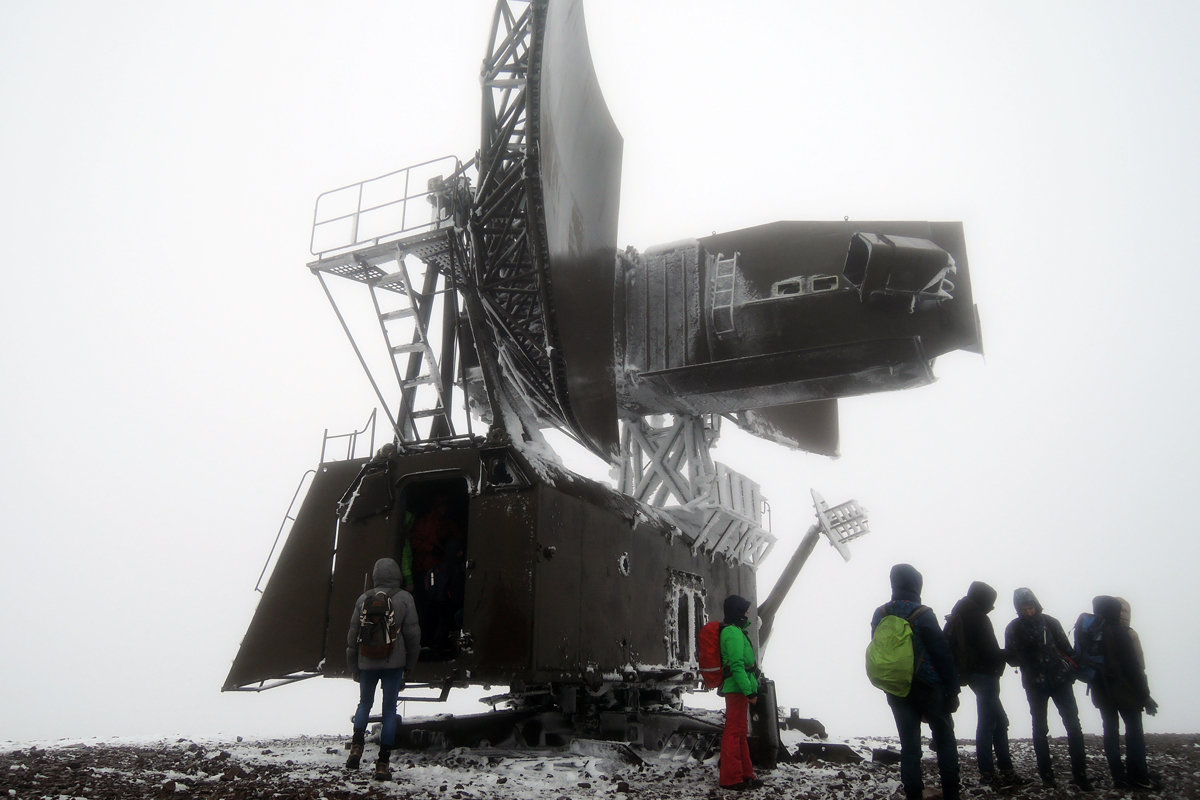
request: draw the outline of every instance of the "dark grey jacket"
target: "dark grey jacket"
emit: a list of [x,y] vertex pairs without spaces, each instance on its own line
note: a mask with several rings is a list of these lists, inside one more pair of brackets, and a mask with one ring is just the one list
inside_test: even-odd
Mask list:
[[[1014,590],[1014,606],[1019,615],[1005,628],[1005,650],[1008,664],[1020,667],[1023,688],[1049,693],[1075,681],[1075,664],[1071,659],[1074,651],[1059,621],[1043,612],[1042,606],[1030,589],[1023,587]],[[1024,617],[1019,614],[1023,606],[1031,606],[1036,610],[1033,617]]]
[[411,594],[402,588],[402,573],[399,565],[393,558],[381,558],[375,563],[372,574],[373,586],[371,593],[381,589],[390,593],[399,637],[389,659],[369,659],[359,655],[357,643],[362,609],[368,593],[359,596],[350,620],[346,650],[347,666],[352,675],[363,669],[405,668],[409,672],[416,666],[420,653],[420,627],[414,599]]

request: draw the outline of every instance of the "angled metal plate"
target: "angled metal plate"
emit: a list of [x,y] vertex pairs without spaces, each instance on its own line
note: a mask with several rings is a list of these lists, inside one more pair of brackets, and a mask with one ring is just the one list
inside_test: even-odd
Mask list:
[[756,436],[791,448],[833,457],[838,457],[840,444],[837,399],[831,399],[748,410],[734,415],[734,420],[738,426]]
[[367,459],[325,464],[316,474],[258,605],[224,684],[224,690],[235,689],[301,672],[315,671],[325,655],[327,605],[335,543],[337,502]]

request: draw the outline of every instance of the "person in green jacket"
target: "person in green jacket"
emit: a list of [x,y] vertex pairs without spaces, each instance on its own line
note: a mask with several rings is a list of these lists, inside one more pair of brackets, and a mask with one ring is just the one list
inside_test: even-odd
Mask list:
[[720,648],[723,672],[725,679],[721,690],[726,702],[725,723],[721,746],[719,784],[721,788],[741,790],[759,787],[763,783],[755,777],[748,744],[749,720],[749,707],[757,702],[758,684],[755,653],[748,633],[750,601],[737,595],[730,595],[724,602],[724,624],[720,632]]

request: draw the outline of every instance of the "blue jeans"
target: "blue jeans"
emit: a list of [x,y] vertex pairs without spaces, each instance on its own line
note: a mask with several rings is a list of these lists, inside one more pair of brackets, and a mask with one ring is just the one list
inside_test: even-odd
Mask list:
[[1043,779],[1053,777],[1053,771],[1048,741],[1048,700],[1053,700],[1066,730],[1073,777],[1078,779],[1086,776],[1086,765],[1083,739],[1077,704],[1072,683],[1067,683],[1052,691],[1026,687],[1032,720],[1032,736],[1039,774]]
[[[1146,759],[1146,747],[1140,710],[1131,711],[1119,710],[1114,706],[1106,705],[1099,706],[1103,728],[1103,743],[1105,755],[1114,781],[1125,780],[1142,783],[1148,781],[1148,769]],[[1118,715],[1125,725],[1126,762],[1122,765]]]
[[923,718],[929,724],[937,757],[941,786],[946,800],[956,800],[959,796],[959,769],[957,748],[951,714],[946,710],[944,694],[940,688],[931,687],[914,680],[910,694],[903,698],[888,694],[887,699],[895,719],[901,746],[901,780],[907,798],[921,798],[923,789],[921,770],[922,745],[921,740],[921,723]]
[[353,718],[353,730],[358,731],[365,731],[373,704],[377,682],[382,686],[382,719],[381,746],[389,749],[394,746],[398,723],[397,700],[404,676],[404,667],[387,669],[361,669],[359,675],[360,700]]
[[[999,697],[999,677],[993,674],[970,674],[969,685],[976,697],[977,707],[976,753],[978,768],[981,775],[994,774],[996,764],[1003,772],[1010,772],[1013,767],[1010,755],[1008,733],[1009,721]],[[995,754],[995,761],[993,761],[993,749]]]

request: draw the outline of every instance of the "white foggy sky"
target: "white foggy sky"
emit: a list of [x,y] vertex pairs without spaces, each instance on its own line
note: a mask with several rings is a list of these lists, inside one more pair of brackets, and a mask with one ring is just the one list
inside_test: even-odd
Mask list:
[[[851,3],[592,0],[584,8],[601,88],[625,140],[619,244],[640,247],[782,219],[962,219],[987,358],[956,354],[938,361],[934,386],[842,402],[842,459],[794,454],[727,429],[714,455],[762,483],[782,543],[759,577],[763,597],[811,518],[810,486],[834,503],[856,496],[870,511],[873,534],[855,544],[849,565],[820,545],[781,612],[764,667],[777,682],[780,701],[846,735],[890,732],[888,707],[861,672],[870,613],[888,594],[887,569],[904,559],[925,573],[925,601],[942,615],[976,578],[998,588],[997,632],[1011,619],[1011,590],[1027,584],[1066,626],[1101,592],[1130,599],[1160,711],[1148,731],[1196,731],[1200,708],[1192,680],[1200,644],[1185,616],[1197,605],[1196,466],[1197,320],[1191,250],[1198,215],[1196,9],[1189,3]],[[255,604],[252,588],[299,476],[316,462],[322,432],[357,428],[374,399],[306,262],[313,200],[322,191],[440,155],[472,156],[478,142],[478,71],[493,2],[20,3],[0,0],[0,207],[5,286],[0,294],[4,547],[0,568],[0,740],[83,736],[329,732],[344,729],[355,699],[349,682],[316,680],[255,696],[218,692]],[[1029,736],[1028,711],[1011,671],[1002,684],[1014,736]],[[960,739],[974,736],[973,703],[957,716]],[[1098,733],[1100,721],[1079,687],[1085,730]],[[409,715],[443,710],[410,704]]]

